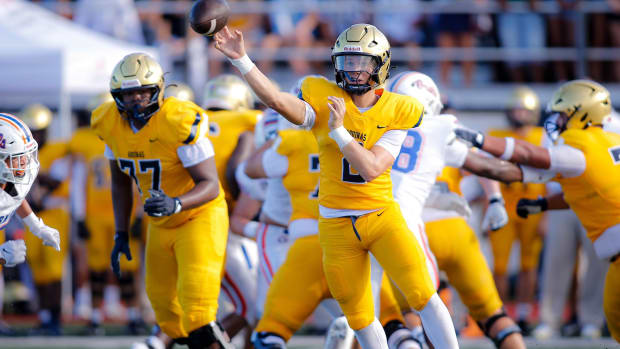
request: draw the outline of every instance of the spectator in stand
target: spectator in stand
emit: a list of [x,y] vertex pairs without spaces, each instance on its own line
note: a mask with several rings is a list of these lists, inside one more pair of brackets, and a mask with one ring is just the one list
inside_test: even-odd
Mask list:
[[[317,12],[300,12],[300,6],[306,6],[314,0],[305,1],[302,3],[296,0],[272,0],[273,3],[277,3],[276,10],[269,14],[269,22],[271,29],[271,33],[267,34],[262,42],[262,47],[267,50],[267,55],[264,60],[260,60],[258,64],[260,70],[267,74],[272,68],[277,50],[281,47],[288,47],[309,48],[315,46],[315,31],[318,27],[320,18]],[[295,74],[300,76],[308,74],[310,70],[309,62],[303,58],[291,57],[288,62]]]
[[[549,46],[554,47],[573,47],[575,44],[575,18],[577,14],[575,10],[580,0],[555,0],[560,8],[560,13],[548,16],[549,30]],[[555,76],[554,81],[566,81],[576,78],[574,68],[574,63],[567,61],[558,61],[553,63],[553,69]]]
[[78,0],[76,6],[74,17],[74,21],[91,29],[108,35],[118,39],[138,44],[145,44],[142,28],[135,5],[134,0]]
[[[503,48],[512,49],[541,49],[545,48],[546,34],[545,22],[541,14],[536,13],[538,0],[527,0],[529,6],[530,12],[512,12],[500,13],[497,18],[498,24],[498,32],[500,44]],[[516,60],[508,60],[507,62],[511,80],[517,82],[523,82],[531,80],[537,82],[542,82],[544,78],[542,62],[527,63]],[[500,0],[500,5],[503,10],[510,10],[507,3],[525,2],[526,0]],[[531,78],[526,78],[526,71],[531,72]]]
[[[450,14],[439,14],[436,21],[437,45],[441,48],[448,48],[459,47],[469,49],[473,48],[476,42],[474,16],[470,14],[448,13]],[[467,59],[463,60],[461,66],[463,73],[463,78],[465,86],[470,86],[472,82],[475,68],[475,62],[469,53],[471,50],[467,50],[468,54],[465,55]],[[451,79],[452,61],[448,60],[444,60],[440,62],[440,76],[442,84],[446,85],[450,85]],[[449,0],[453,4],[457,4],[457,0]],[[439,0],[447,3],[448,0]]]
[[376,13],[374,20],[375,24],[388,38],[392,47],[402,47],[407,48],[407,55],[410,69],[417,69],[420,62],[419,54],[417,50],[418,46],[422,42],[424,35],[419,26],[424,16],[418,14],[419,2],[412,0],[375,0],[375,2],[380,8],[395,7],[404,11]]

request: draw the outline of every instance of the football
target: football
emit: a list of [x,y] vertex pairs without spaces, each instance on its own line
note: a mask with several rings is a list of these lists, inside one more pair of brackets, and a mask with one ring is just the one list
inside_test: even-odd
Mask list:
[[193,30],[198,33],[204,35],[209,36],[213,35],[223,28],[226,24],[230,15],[230,9],[226,1],[227,0],[199,0],[194,2],[190,11],[189,18],[190,24]]

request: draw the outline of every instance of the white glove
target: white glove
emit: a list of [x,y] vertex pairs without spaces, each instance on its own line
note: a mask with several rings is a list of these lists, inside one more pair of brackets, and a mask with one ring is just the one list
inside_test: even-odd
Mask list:
[[5,260],[5,267],[13,267],[25,261],[26,253],[26,246],[24,240],[10,240],[0,245],[0,258]]
[[23,221],[28,227],[32,233],[43,241],[43,245],[52,247],[59,251],[60,251],[60,238],[58,230],[45,225],[42,219],[38,217],[32,212],[29,216],[22,218]]
[[507,224],[509,219],[504,205],[503,199],[501,198],[493,198],[491,199],[484,216],[482,224],[482,230],[485,231],[492,230],[490,231],[495,231],[501,228]]
[[425,207],[428,207],[440,210],[449,211],[456,211],[460,215],[467,219],[471,216],[471,210],[466,200],[462,197],[457,194],[450,192],[443,193],[435,190],[431,192],[425,203]]

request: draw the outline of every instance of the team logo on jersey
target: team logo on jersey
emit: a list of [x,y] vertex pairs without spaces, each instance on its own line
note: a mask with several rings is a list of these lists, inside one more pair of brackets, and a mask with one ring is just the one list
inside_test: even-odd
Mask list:
[[143,151],[129,151],[128,153],[128,157],[133,158],[138,158],[136,157],[142,158],[146,157],[145,156]]
[[349,130],[347,128],[347,130],[351,135],[353,137],[363,142],[365,142],[367,138],[367,136],[365,133],[361,133],[357,131]]

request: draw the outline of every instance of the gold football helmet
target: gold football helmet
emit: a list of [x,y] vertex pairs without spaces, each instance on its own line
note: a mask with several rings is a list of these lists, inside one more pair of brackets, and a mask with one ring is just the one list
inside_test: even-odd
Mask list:
[[206,84],[203,99],[203,108],[210,110],[216,110],[220,109],[229,110],[234,110],[251,109],[254,105],[254,98],[250,89],[244,81],[235,75],[229,74],[217,76]]
[[114,99],[110,93],[108,92],[101,92],[93,97],[89,100],[86,107],[88,111],[92,113],[96,108],[103,104],[107,102],[113,101]]
[[30,104],[20,111],[18,116],[28,127],[32,132],[46,129],[51,123],[53,118],[53,115],[50,109],[45,106],[41,104]]
[[[390,45],[385,35],[374,26],[369,24],[355,24],[344,31],[339,35],[332,49],[332,61],[334,65],[337,84],[347,92],[360,95],[374,89],[380,88],[389,77],[391,56]],[[369,78],[363,81],[366,74]]]
[[[163,101],[164,74],[162,68],[156,60],[144,53],[134,53],[126,56],[116,65],[113,71],[110,82],[110,91],[116,103],[119,112],[125,117],[138,119],[144,122],[150,118],[154,113],[158,111]],[[139,89],[150,89],[152,92],[151,97],[147,105],[141,108],[133,107],[134,108],[127,107],[123,101],[122,93],[137,90]]]
[[602,126],[604,120],[611,112],[610,92],[603,86],[593,81],[587,80],[574,80],[566,83],[556,90],[548,104],[547,108],[550,113],[548,120],[545,124],[545,128],[550,135],[554,133],[560,133],[567,129],[585,129],[591,126]]
[[182,83],[170,83],[165,89],[164,98],[174,97],[180,100],[195,102],[195,97],[194,93],[192,89],[189,85]]
[[540,104],[539,99],[535,91],[526,86],[522,86],[515,88],[508,102],[507,109],[507,116],[509,121],[513,127],[520,127],[528,125],[532,126],[538,124],[540,117]]

